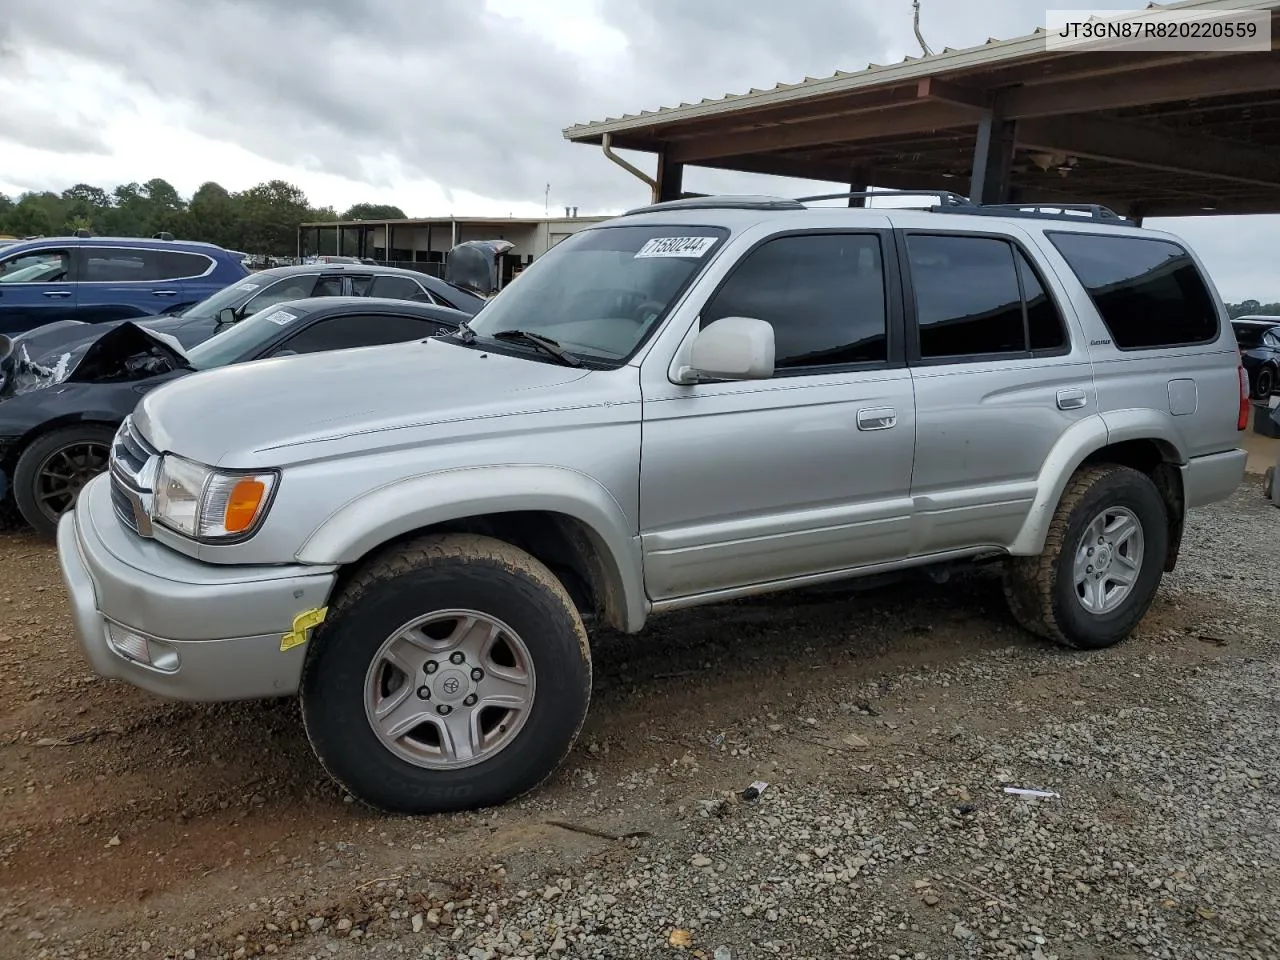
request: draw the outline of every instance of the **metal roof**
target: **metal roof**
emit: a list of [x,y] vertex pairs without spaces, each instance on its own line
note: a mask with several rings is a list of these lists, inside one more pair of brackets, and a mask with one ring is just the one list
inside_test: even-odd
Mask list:
[[1009,159],[1004,181],[1014,201],[1047,203],[1083,201],[1104,204],[1129,215],[1176,216],[1206,213],[1280,213],[1280,0],[1189,0],[1147,8],[1172,11],[1265,12],[1273,19],[1270,51],[1136,51],[1096,45],[1049,49],[1045,30],[882,66],[710,100],[638,113],[566,129],[566,139],[659,154],[658,180],[686,165],[899,189],[943,189],[967,193],[983,124],[999,124],[998,151]]
[[[598,142],[601,135],[633,130],[653,124],[690,120],[759,107],[782,105],[793,101],[908,81],[944,73],[993,67],[1032,56],[1069,56],[1080,51],[1047,50],[1045,38],[1046,30],[1042,27],[1027,35],[1003,40],[989,38],[985,43],[961,49],[945,47],[941,52],[926,56],[905,56],[900,63],[888,65],[870,63],[861,71],[836,71],[832,76],[820,78],[805,77],[802,81],[776,84],[772,89],[753,88],[741,94],[726,93],[718,99],[704,98],[698,102],[641,111],[573,125],[562,130],[568,140]],[[1258,11],[1280,9],[1280,0],[1183,0],[1175,3],[1147,2],[1146,9],[1190,10],[1208,8],[1225,10]]]

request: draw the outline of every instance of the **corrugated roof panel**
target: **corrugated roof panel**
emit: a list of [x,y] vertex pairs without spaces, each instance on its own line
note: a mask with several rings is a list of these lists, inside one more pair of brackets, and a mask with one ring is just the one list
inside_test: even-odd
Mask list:
[[[687,120],[721,113],[726,102],[748,99],[758,100],[761,106],[829,93],[838,93],[872,86],[878,82],[907,81],[939,72],[990,65],[1045,51],[1043,36],[1048,31],[1038,26],[1032,33],[1005,40],[994,38],[968,48],[945,47],[942,52],[919,57],[906,56],[902,62],[887,67],[872,63],[859,72],[836,71],[830,77],[818,79],[806,76],[803,81],[789,84],[780,83],[767,90],[752,87],[747,93],[727,93],[718,99],[704,98],[696,104],[684,104],[647,111],[641,115],[627,114],[619,118],[609,117],[604,120],[577,124],[562,130],[567,139],[595,136],[624,129],[629,121],[659,115],[666,121]],[[1175,3],[1149,3],[1148,8],[1171,9],[1214,8],[1232,10],[1280,10],[1280,0],[1183,0]]]

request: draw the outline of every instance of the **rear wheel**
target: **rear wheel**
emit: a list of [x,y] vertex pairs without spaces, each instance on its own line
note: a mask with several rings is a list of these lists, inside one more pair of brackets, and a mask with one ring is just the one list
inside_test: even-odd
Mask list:
[[1276,379],[1274,370],[1269,367],[1263,367],[1258,372],[1255,379],[1255,398],[1260,399],[1269,399],[1274,390]]
[[44,537],[53,536],[61,515],[73,507],[81,489],[91,479],[107,469],[111,444],[115,431],[115,427],[99,424],[80,424],[51,432],[34,440],[19,457],[13,476],[13,495],[17,508],[29,525]]
[[592,682],[586,633],[575,606],[560,582],[534,557],[500,540],[472,535],[429,536],[396,549],[373,562],[344,589],[311,642],[302,677],[302,711],[309,739],[328,772],[360,801],[389,812],[421,814],[501,804],[539,785],[559,764],[573,744],[586,714]]
[[1275,466],[1265,469],[1263,480],[1263,494],[1266,499],[1270,500],[1277,505],[1280,505],[1280,495],[1275,486],[1276,470]]
[[1011,611],[1024,629],[1069,646],[1090,649],[1106,648],[1128,637],[1148,610],[1162,577],[1168,541],[1167,508],[1157,488],[1145,474],[1119,465],[1103,465],[1081,469],[1073,476],[1052,519],[1044,550],[1039,556],[1013,558],[1006,567],[1005,590]]

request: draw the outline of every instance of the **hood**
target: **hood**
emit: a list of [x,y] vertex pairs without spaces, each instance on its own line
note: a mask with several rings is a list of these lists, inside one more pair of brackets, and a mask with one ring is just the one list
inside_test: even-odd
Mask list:
[[141,380],[178,369],[192,369],[179,342],[167,334],[126,321],[114,325],[92,340],[76,343],[52,360],[53,351],[47,351],[40,361],[33,360],[27,342],[0,336],[0,400],[64,382],[113,383]]
[[245,466],[287,462],[297,456],[283,453],[283,448],[347,436],[516,413],[548,404],[547,391],[590,375],[590,371],[433,340],[413,343],[342,350],[231,365],[178,379],[145,396],[135,412],[135,423],[154,446],[211,465]]
[[184,349],[194,346],[211,335],[216,326],[213,320],[205,318],[191,318],[178,315],[166,315],[147,319],[106,321],[94,323],[72,320],[60,321],[42,326],[14,338],[15,342],[20,343],[31,361],[48,366],[56,366],[65,354],[71,353],[77,359],[90,344],[108,332],[126,323],[132,323],[143,329],[172,335],[177,338]]

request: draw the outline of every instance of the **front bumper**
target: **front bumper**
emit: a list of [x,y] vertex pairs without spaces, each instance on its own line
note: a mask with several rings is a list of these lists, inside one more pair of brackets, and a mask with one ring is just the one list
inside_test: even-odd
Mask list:
[[[80,646],[97,675],[124,680],[152,693],[176,699],[202,701],[252,699],[295,694],[298,690],[305,644],[281,652],[281,641],[299,614],[325,606],[335,580],[336,568],[308,566],[225,566],[198,562],[126,530],[112,511],[108,475],[100,475],[84,487],[74,510],[61,518],[57,538],[58,556]],[[126,656],[120,638],[129,633],[143,637],[150,652],[151,665]]]
[[1232,495],[1243,481],[1248,457],[1244,449],[1237,448],[1225,452],[1192,458],[1181,467],[1184,501],[1184,505],[1188,509],[1227,499]]

